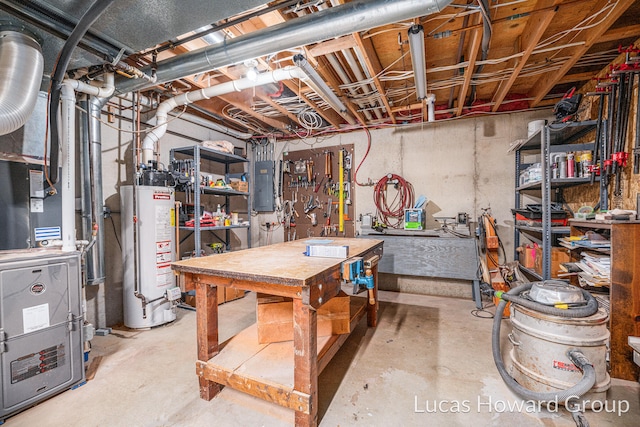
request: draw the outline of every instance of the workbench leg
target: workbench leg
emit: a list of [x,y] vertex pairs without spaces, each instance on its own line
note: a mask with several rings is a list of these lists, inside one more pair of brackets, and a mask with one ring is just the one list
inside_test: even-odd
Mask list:
[[476,308],[478,309],[482,309],[482,298],[480,288],[480,282],[478,279],[474,279],[476,280],[473,280],[472,295],[474,300],[476,304]]
[[[217,286],[213,286],[198,281],[196,284],[196,304],[197,326],[197,356],[199,361],[207,362],[218,353],[219,349],[218,332],[218,313]],[[199,377],[200,397],[205,400],[209,401],[221,390],[221,386],[215,382]]]
[[377,264],[372,268],[372,272],[374,283],[374,289],[373,291],[375,300],[375,304],[371,304],[367,303],[367,322],[369,327],[377,327],[377,315],[379,306],[379,302],[378,285],[378,268]]
[[317,354],[317,315],[315,310],[311,307],[305,304],[299,299],[294,299],[293,304],[294,348],[294,389],[310,396],[310,407],[309,414],[299,411],[295,411],[295,426],[316,426],[318,422],[318,377]]

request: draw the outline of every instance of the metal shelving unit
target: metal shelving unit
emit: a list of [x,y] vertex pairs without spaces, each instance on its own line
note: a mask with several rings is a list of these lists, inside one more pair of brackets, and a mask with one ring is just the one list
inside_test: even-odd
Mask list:
[[[548,124],[515,147],[515,209],[522,209],[522,192],[540,198],[542,207],[542,218],[540,227],[518,225],[514,226],[514,258],[518,256],[516,251],[520,244],[520,234],[526,234],[528,239],[538,243],[542,248],[543,254],[541,275],[530,269],[523,269],[539,280],[551,278],[551,249],[554,236],[570,234],[570,227],[552,226],[551,217],[551,203],[552,193],[557,192],[560,196],[564,188],[587,184],[591,183],[591,179],[583,177],[556,179],[552,179],[550,166],[553,154],[564,152],[587,151],[594,151],[596,142],[595,137],[597,121],[589,121],[552,124]],[[529,167],[531,163],[523,163],[524,155],[539,154],[541,158],[542,180],[537,182],[532,182],[520,185],[519,180],[520,172]],[[597,175],[594,181],[599,183],[601,209],[607,209],[607,188]],[[606,121],[603,121],[598,150],[603,153],[606,131]],[[580,141],[591,134],[594,140],[586,143]]]
[[[192,158],[194,162],[194,168],[193,179],[195,184],[191,186],[194,206],[194,227],[180,226],[180,230],[192,232],[176,243],[180,244],[193,232],[194,238],[195,257],[200,256],[201,236],[201,231],[224,231],[225,237],[221,239],[215,235],[225,246],[226,250],[230,250],[231,236],[231,230],[240,229],[247,229],[247,247],[251,247],[250,223],[251,201],[250,193],[238,191],[231,189],[223,189],[199,185],[202,173],[202,161],[210,161],[224,165],[224,177],[225,183],[229,183],[231,178],[240,178],[244,175],[248,175],[248,172],[238,173],[231,173],[230,165],[250,162],[246,158],[233,154],[228,154],[201,146],[197,145],[172,149],[170,153],[171,161],[178,158],[182,160]],[[224,198],[225,213],[229,214],[230,198],[236,196],[245,196],[247,200],[247,216],[249,224],[222,226],[202,226],[200,219],[202,212],[200,211],[202,195],[220,196]]]

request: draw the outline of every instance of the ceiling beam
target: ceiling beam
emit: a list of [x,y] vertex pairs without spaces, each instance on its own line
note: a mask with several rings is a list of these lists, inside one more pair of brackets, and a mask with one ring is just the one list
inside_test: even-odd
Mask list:
[[[561,66],[560,70],[551,73],[543,74],[534,85],[530,92],[533,99],[531,105],[535,107],[540,103],[545,96],[567,73],[590,48],[594,44],[599,42],[602,36],[608,29],[629,7],[635,3],[635,0],[619,0],[614,8],[603,20],[600,24],[595,27],[583,31],[574,38],[573,42],[585,42],[580,46],[576,46],[572,47],[572,56]],[[603,9],[610,2],[607,0],[599,0],[591,11],[590,16]]]
[[[456,111],[456,116],[461,116],[464,106],[466,98],[474,72],[476,60],[480,49],[483,29],[481,28],[474,29],[468,53],[469,63],[465,71],[464,81],[461,89],[458,95],[458,103]],[[480,14],[479,13],[477,19],[478,23],[482,18]]]
[[[557,11],[557,7],[552,9],[548,9],[543,12],[532,15],[528,20],[522,35],[522,39],[526,47],[521,58],[519,58],[514,70],[506,81],[502,81],[498,89],[493,98],[494,105],[492,108],[493,113],[497,111],[514,84],[535,48],[551,22]],[[558,5],[563,0],[538,0],[534,8],[534,10]]]
[[599,38],[598,43],[609,42],[620,40],[631,37],[640,37],[640,24],[635,24],[637,25],[632,25],[608,30]]
[[353,36],[358,48],[362,54],[368,71],[371,76],[373,76],[373,81],[383,103],[386,111],[393,124],[397,123],[388,100],[386,96],[386,92],[384,87],[377,76],[381,73],[383,69],[371,40],[371,38],[363,39],[359,33],[354,33]]
[[309,54],[316,57],[325,55],[336,52],[342,50],[351,48],[355,46],[356,42],[353,35],[348,35],[323,42],[317,44],[308,50]]
[[589,80],[596,76],[599,71],[589,71],[585,72],[571,74],[568,74],[559,79],[557,83],[560,84]]

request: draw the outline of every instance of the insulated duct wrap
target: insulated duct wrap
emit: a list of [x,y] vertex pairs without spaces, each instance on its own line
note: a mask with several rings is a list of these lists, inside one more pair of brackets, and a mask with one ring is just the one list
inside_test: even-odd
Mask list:
[[0,31],[0,135],[8,134],[22,127],[33,111],[35,106],[43,74],[44,61],[40,46],[34,39],[24,34],[13,31]]

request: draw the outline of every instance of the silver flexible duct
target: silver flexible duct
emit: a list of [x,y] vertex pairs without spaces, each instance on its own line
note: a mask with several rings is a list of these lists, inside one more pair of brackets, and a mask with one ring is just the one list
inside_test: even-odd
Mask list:
[[34,39],[24,34],[13,31],[0,31],[0,135],[8,134],[22,127],[34,110],[42,78],[44,66],[44,61],[40,46]]
[[[231,39],[221,43],[196,50],[157,63],[157,83],[162,83],[236,63],[249,59],[352,33],[441,11],[453,0],[356,0],[340,6],[330,8]],[[151,86],[148,82],[138,79],[117,78],[116,83],[116,92],[124,93]],[[150,73],[151,66],[141,69],[146,73]]]

